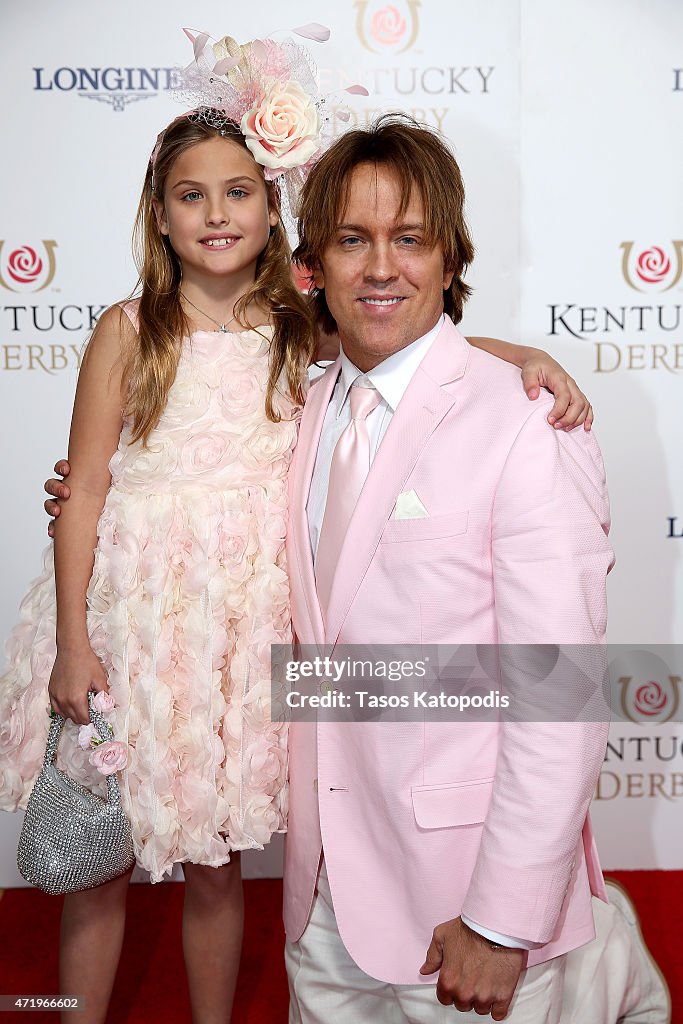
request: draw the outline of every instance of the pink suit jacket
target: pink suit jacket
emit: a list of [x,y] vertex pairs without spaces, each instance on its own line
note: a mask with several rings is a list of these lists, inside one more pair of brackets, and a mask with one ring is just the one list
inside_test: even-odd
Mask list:
[[[288,557],[295,634],[302,644],[366,643],[538,643],[603,644],[606,624],[605,579],[613,560],[607,536],[609,512],[602,461],[593,433],[555,431],[548,426],[549,396],[530,404],[521,387],[518,370],[470,346],[448,319],[409,385],[377,453],[347,533],[332,590],[326,629],[317,598],[305,509],[323,420],[339,369],[335,362],[312,388],[304,410],[290,482]],[[448,723],[292,723],[290,727],[290,807],[285,859],[285,925],[290,941],[302,935],[310,912],[322,843],[340,935],[355,962],[370,976],[391,983],[435,982],[418,975],[434,926],[462,913],[485,927],[543,944],[529,953],[529,966],[570,950],[594,937],[590,893],[605,896],[587,811],[605,750],[607,725],[599,723]],[[398,494],[414,489],[429,512],[429,518],[392,519]]]

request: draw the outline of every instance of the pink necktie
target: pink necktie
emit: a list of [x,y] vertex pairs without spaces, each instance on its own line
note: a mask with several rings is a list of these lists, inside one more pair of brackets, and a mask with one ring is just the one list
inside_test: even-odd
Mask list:
[[326,504],[315,561],[316,584],[322,612],[326,615],[333,580],[344,538],[370,467],[370,444],[366,420],[382,399],[375,388],[352,386],[350,390],[351,421],[339,437],[332,456]]

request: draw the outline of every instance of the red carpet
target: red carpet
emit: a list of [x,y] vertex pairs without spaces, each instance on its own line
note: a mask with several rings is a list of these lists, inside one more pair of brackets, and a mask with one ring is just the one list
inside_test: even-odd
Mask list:
[[[165,884],[156,886],[136,885],[131,887],[126,939],[108,1024],[188,1024],[190,1016],[180,942],[181,884]],[[287,1024],[287,988],[282,956],[281,887],[280,880],[252,880],[245,882],[246,910],[245,940],[233,1024]],[[57,990],[57,945],[61,900],[32,890],[6,890],[0,902],[0,940],[3,946],[0,967],[0,994],[55,994]],[[676,1015],[683,998],[683,945],[680,922],[683,905],[683,872],[618,872],[610,874],[625,886],[639,910],[643,932],[670,985],[674,1009],[673,1024],[683,1024],[683,1016]],[[2,1013],[0,1024],[8,1024],[12,1021],[57,1023],[57,1013]]]

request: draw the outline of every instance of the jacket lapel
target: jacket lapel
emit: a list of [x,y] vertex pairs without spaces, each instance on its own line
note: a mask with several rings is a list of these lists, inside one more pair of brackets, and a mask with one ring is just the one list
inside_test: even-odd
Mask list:
[[306,509],[324,417],[340,370],[341,360],[337,359],[311,387],[304,406],[292,471],[292,481],[290,493],[290,511],[291,531],[294,553],[294,564],[290,566],[289,572],[298,574],[305,598],[313,638],[298,637],[302,643],[324,644],[324,626],[316,589],[312,554]]
[[395,413],[374,460],[349,526],[342,548],[331,592],[324,638],[329,645],[336,642],[355,595],[368,569],[397,498],[433,432],[455,404],[457,387],[448,387],[464,375],[470,346],[448,318],[411,381]]

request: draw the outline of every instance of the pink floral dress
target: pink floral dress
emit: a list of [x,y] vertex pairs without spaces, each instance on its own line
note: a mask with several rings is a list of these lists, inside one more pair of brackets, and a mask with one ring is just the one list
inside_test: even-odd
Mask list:
[[[138,863],[158,882],[179,861],[218,866],[230,861],[230,851],[261,847],[286,826],[286,726],[270,721],[270,646],[290,639],[289,594],[285,563],[287,472],[297,435],[297,409],[279,392],[275,399],[281,423],[268,421],[264,407],[271,328],[237,334],[198,332],[186,341],[164,414],[144,448],[141,441],[129,446],[131,424],[126,422],[110,466],[112,481],[99,522],[93,572],[88,591],[88,624],[92,647],[104,664],[117,706],[111,717],[115,738],[129,745],[128,768],[119,775],[125,806],[131,820]],[[55,598],[52,547],[45,554],[43,575],[33,583],[21,606],[21,620],[8,641],[9,667],[0,679],[0,809],[24,807],[42,762],[48,726],[48,681],[55,655]],[[59,747],[62,766],[75,778],[91,786],[101,780],[76,742],[77,728],[68,722]]]

